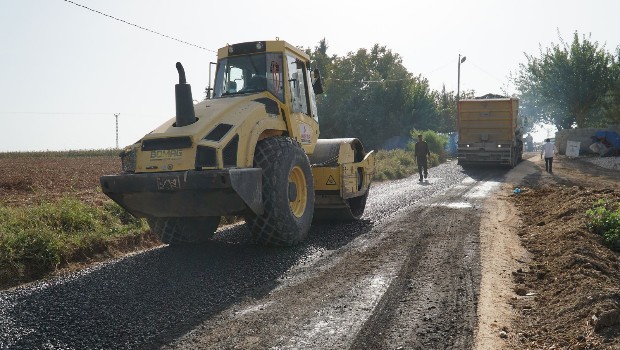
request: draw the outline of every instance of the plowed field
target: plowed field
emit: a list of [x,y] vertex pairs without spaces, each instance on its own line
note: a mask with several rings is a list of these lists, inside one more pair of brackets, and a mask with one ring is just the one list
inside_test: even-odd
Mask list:
[[97,203],[107,198],[99,190],[99,179],[100,175],[118,173],[120,166],[120,157],[102,156],[92,157],[30,157],[0,158],[0,204],[16,206],[38,203],[42,201],[50,201],[66,196],[75,196],[86,202]]

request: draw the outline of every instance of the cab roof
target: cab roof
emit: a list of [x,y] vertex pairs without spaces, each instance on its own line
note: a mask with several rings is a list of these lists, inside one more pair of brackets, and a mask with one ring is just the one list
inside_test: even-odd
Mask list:
[[230,44],[218,50],[218,57],[219,59],[227,57],[264,52],[291,52],[306,61],[310,61],[310,58],[304,51],[284,41],[278,40],[272,41],[258,41]]

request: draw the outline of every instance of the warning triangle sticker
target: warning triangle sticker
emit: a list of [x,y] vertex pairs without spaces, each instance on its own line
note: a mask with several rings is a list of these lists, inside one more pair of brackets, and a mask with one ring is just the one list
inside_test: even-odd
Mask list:
[[336,183],[333,177],[330,175],[326,183],[326,185],[336,185]]

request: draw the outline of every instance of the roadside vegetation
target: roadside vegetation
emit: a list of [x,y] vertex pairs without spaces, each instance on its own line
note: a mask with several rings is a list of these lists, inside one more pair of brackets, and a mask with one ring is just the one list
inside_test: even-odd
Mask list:
[[144,220],[134,218],[114,202],[108,200],[99,206],[90,205],[73,198],[63,198],[58,201],[23,207],[0,206],[0,286],[5,286],[39,277],[69,263],[86,262],[98,255],[113,256],[116,251],[123,252],[153,241]]
[[602,236],[605,245],[614,250],[620,252],[620,202],[614,202],[601,199],[595,203],[592,209],[587,210],[586,214],[587,218],[587,227],[593,232]]
[[417,140],[417,135],[422,134],[430,149],[431,155],[428,161],[429,168],[436,166],[447,160],[447,154],[445,150],[448,139],[446,135],[439,134],[431,130],[422,131],[413,129],[410,133],[412,142],[411,140],[405,149],[397,149],[386,151],[382,150],[377,152],[376,156],[375,173],[373,180],[378,181],[393,180],[407,177],[417,173],[417,164],[414,154],[415,142],[412,140]]

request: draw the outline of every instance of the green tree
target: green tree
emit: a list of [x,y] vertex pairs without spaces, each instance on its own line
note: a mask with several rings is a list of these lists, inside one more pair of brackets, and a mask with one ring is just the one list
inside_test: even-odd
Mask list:
[[384,47],[376,44],[370,49],[360,49],[343,57],[328,56],[325,38],[312,51],[308,50],[316,66],[320,68],[323,79],[324,94],[316,98],[321,126],[321,138],[340,137],[356,137],[361,139],[368,148],[378,148],[392,136],[409,137],[408,131],[415,127],[422,128],[433,127],[437,122],[437,109],[435,103],[435,92],[431,91],[427,80],[421,76],[414,76],[403,66],[401,56]]
[[326,53],[320,51],[321,45],[313,52],[313,60],[327,68],[323,75],[325,94],[317,101],[321,126],[321,137],[358,137],[369,147],[375,148],[380,146],[382,142],[391,136],[401,134],[400,124],[406,120],[406,104],[412,80],[411,74],[406,70],[399,55],[386,48],[376,44],[370,50],[360,49],[343,57],[331,57],[328,63],[320,61],[314,57],[327,57]]
[[409,97],[407,101],[407,110],[409,113],[407,122],[399,126],[404,130],[411,130],[412,128],[423,129],[436,129],[438,125],[443,124],[438,121],[439,115],[436,103],[438,93],[431,90],[427,79],[419,75],[413,79],[409,89]]
[[520,94],[521,105],[525,114],[534,117],[537,122],[552,123],[559,129],[571,128],[575,123],[578,127],[599,126],[602,122],[601,113],[598,113],[613,82],[613,71],[611,66],[613,62],[613,56],[597,43],[584,36],[580,40],[579,35],[575,31],[572,43],[568,45],[560,38],[561,44],[553,44],[543,52],[541,47],[539,58],[526,54],[527,63],[521,65],[515,84]]
[[[312,57],[312,69],[318,69],[320,73],[322,78],[322,82],[324,90],[328,90],[327,84],[329,85],[333,67],[333,62],[336,58],[327,56],[328,45],[325,38],[324,38],[318,42],[320,43],[313,49],[315,50],[306,49],[307,54]],[[323,99],[326,95],[325,93],[317,96],[317,100]]]
[[613,124],[620,125],[620,45],[616,52],[615,61],[612,67],[613,83],[605,98],[604,106],[602,111],[605,119],[609,124]]

